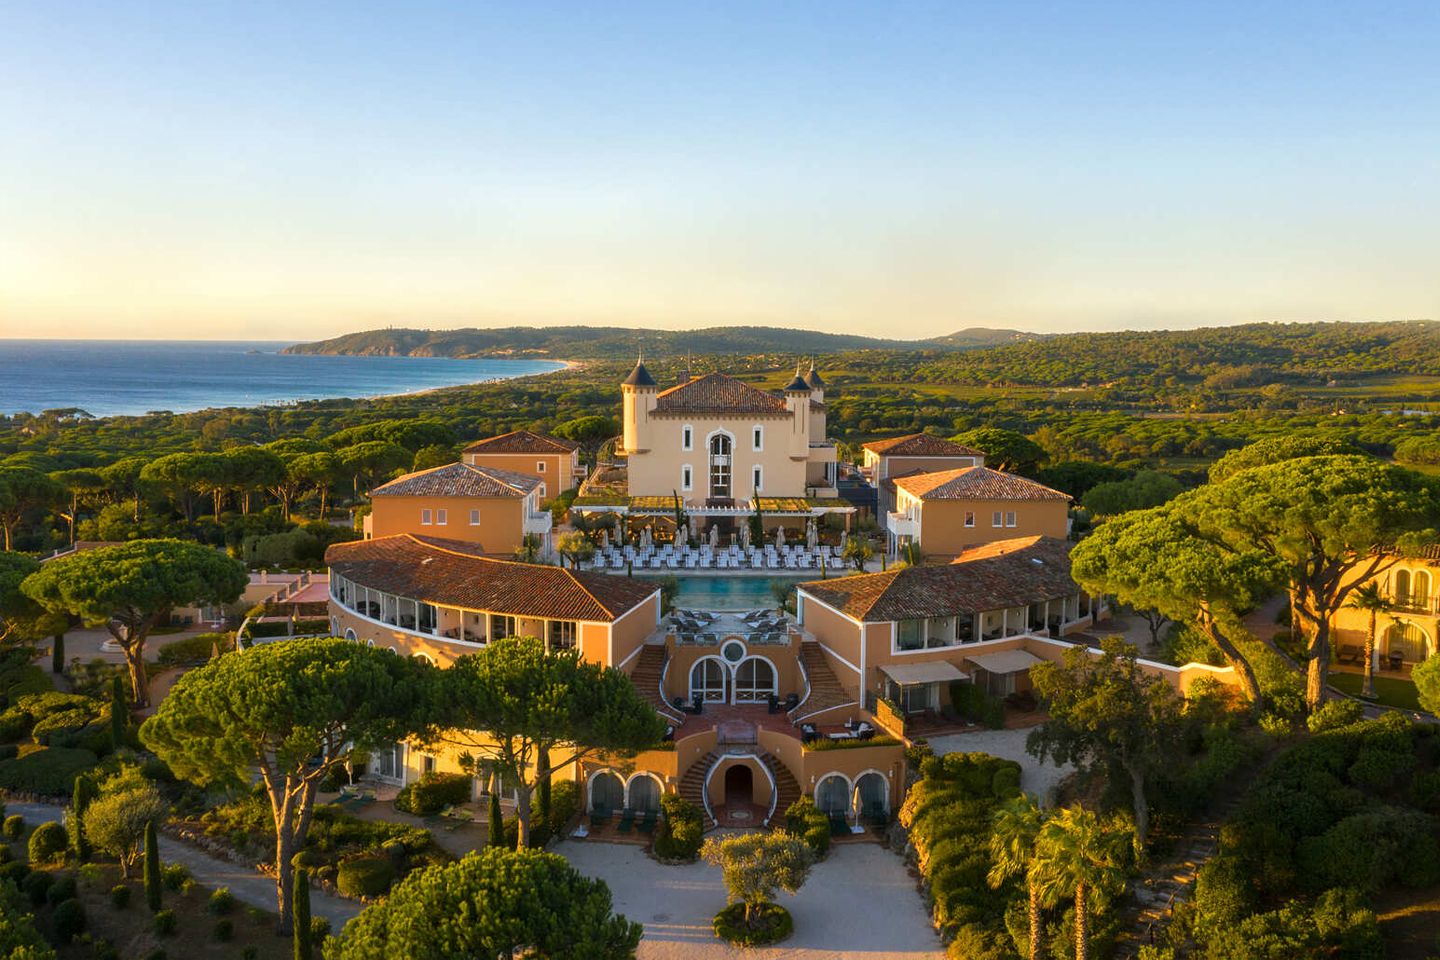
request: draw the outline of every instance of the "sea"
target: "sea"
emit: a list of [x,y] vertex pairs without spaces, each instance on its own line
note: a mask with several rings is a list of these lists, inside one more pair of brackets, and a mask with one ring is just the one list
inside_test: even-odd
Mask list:
[[252,407],[289,404],[300,400],[375,397],[550,372],[565,366],[558,361],[290,354],[279,353],[289,342],[257,341],[143,341],[0,339],[0,415],[76,407],[96,417],[143,414],[152,411],[188,412],[215,407]]

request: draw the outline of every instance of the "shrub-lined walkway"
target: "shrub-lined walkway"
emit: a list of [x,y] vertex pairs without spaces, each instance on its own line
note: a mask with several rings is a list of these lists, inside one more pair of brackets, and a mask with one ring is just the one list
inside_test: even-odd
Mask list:
[[[197,882],[213,888],[228,886],[237,899],[249,905],[273,911],[276,907],[276,887],[273,879],[252,869],[217,859],[180,842],[161,835],[159,839],[161,858],[165,863],[183,863]],[[311,890],[311,914],[331,921],[333,932],[338,935],[346,922],[356,916],[364,906],[360,903],[319,890]],[[20,814],[30,826],[52,820],[63,823],[67,809],[52,805],[22,802],[10,802],[6,804],[7,814]]]

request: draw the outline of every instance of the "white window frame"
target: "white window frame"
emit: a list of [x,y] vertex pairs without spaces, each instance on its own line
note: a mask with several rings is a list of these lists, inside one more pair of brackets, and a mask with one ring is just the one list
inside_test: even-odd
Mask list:
[[752,444],[752,451],[759,452],[763,451],[763,425],[754,425],[751,432]]
[[472,526],[480,526],[480,510],[476,509],[471,509],[469,523]]
[[682,428],[682,441],[681,450],[689,451],[693,449],[693,443],[694,429],[692,424],[685,424]]
[[689,491],[693,490],[693,467],[689,464],[683,464],[681,470],[681,489],[685,491]]
[[757,495],[763,488],[763,466],[759,465],[753,465],[752,470],[752,492]]
[[1016,511],[1006,511],[1005,516],[1005,526],[1011,528],[1016,527]]
[[1003,525],[1003,511],[995,510],[997,511],[992,511],[992,528],[1001,528]]
[[546,462],[542,460],[537,462],[537,473],[542,474],[546,472]]
[[964,526],[968,528],[972,528],[976,526],[976,515],[974,511],[965,511],[964,520]]
[[436,510],[436,525],[448,525],[448,513],[447,509],[441,508]]
[[546,496],[546,483],[542,481],[538,486],[536,492],[537,492],[537,496],[542,498]]
[[432,511],[427,508],[421,510],[421,517],[420,521],[421,525],[432,525]]

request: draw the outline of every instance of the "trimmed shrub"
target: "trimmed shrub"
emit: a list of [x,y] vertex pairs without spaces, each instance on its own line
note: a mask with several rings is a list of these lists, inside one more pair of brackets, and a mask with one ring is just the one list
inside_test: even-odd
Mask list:
[[166,936],[173,934],[176,928],[177,920],[176,915],[172,909],[162,909],[154,914],[154,929],[157,935]]
[[698,856],[703,840],[703,824],[700,812],[696,807],[677,794],[664,794],[660,800],[662,816],[654,844],[654,853],[660,858],[670,860],[693,860]]
[[25,821],[21,815],[16,814],[6,817],[0,825],[0,832],[3,832],[5,839],[12,842],[18,839],[24,831]]
[[310,921],[311,937],[311,943],[315,945],[319,945],[323,944],[324,940],[331,935],[332,929],[331,923],[327,918],[312,916]]
[[387,891],[395,876],[395,865],[387,858],[377,857],[361,857],[341,864],[337,873],[336,884],[341,893],[353,897],[374,897],[382,895]]
[[1257,898],[1244,865],[1238,858],[1230,855],[1221,855],[1211,859],[1199,870],[1196,883],[1195,902],[1197,909],[1207,923],[1231,923],[1254,912]]
[[56,797],[72,795],[75,777],[92,767],[98,762],[97,754],[87,749],[54,746],[12,760],[0,760],[0,787],[8,790]]
[[71,898],[57,904],[52,914],[52,922],[56,935],[62,944],[72,942],[86,927],[86,915],[79,899]]
[[1004,767],[996,771],[992,778],[991,791],[994,796],[999,799],[1007,799],[1020,795],[1020,771],[1019,766],[1013,767]]
[[466,774],[432,772],[423,775],[419,780],[402,788],[395,800],[395,808],[415,815],[426,816],[437,812],[446,806],[466,803],[470,798],[473,779]]
[[207,905],[208,912],[217,915],[226,915],[232,912],[236,904],[236,899],[228,887],[222,887],[212,892]]
[[0,881],[9,880],[18,885],[31,871],[29,865],[16,859],[0,864]]
[[49,888],[54,881],[53,876],[47,871],[32,871],[22,881],[20,885],[22,892],[28,896],[32,904],[38,907],[43,905],[46,901]]
[[549,824],[552,835],[562,835],[579,806],[579,789],[573,781],[564,780],[552,783]]
[[232,642],[230,633],[203,633],[161,645],[158,654],[158,662],[164,666],[173,666],[188,663],[203,663],[209,659],[217,646],[222,655],[230,650]]
[[187,866],[181,863],[171,863],[163,867],[161,873],[162,882],[167,889],[174,891],[180,891],[188,881],[192,881],[192,875]]
[[62,876],[51,884],[47,892],[47,901],[53,906],[78,896],[77,882],[73,876]]
[[788,937],[793,931],[793,920],[788,911],[773,902],[766,903],[758,908],[759,916],[753,928],[745,923],[746,904],[739,902],[728,906],[715,915],[712,928],[717,937],[728,942],[743,946],[757,946],[777,943]]
[[122,909],[129,905],[132,895],[132,889],[127,883],[120,883],[112,887],[109,893],[109,897],[113,906],[118,909]]
[[803,839],[815,854],[818,859],[827,855],[830,844],[830,831],[829,818],[817,808],[810,796],[802,796],[790,805],[785,812],[785,818],[787,829]]
[[1363,719],[1363,707],[1358,701],[1346,699],[1327,701],[1306,719],[1308,729],[1313,733],[1320,733],[1349,726]]
[[214,937],[217,941],[224,942],[228,942],[233,938],[234,926],[233,921],[228,918],[221,918],[214,923],[213,932]]
[[28,842],[28,855],[31,863],[49,863],[63,858],[69,846],[69,836],[63,825],[54,820],[40,824],[31,835]]

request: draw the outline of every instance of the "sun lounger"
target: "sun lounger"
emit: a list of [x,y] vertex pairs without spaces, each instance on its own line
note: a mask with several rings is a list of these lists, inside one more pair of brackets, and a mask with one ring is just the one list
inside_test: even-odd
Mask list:
[[450,818],[451,822],[444,827],[448,831],[452,831],[465,824],[474,822],[475,816],[473,812],[465,808],[456,808],[451,811]]
[[647,834],[653,833],[657,824],[657,814],[652,811],[647,811],[637,825],[640,832]]
[[830,831],[832,836],[845,835],[849,834],[850,830],[844,812],[832,811],[828,815],[830,826]]
[[436,813],[424,818],[423,822],[428,825],[444,820],[450,817],[455,807],[447,804],[444,808]]
[[632,809],[626,809],[622,813],[617,829],[618,832],[627,834],[631,832],[634,826],[636,811]]

